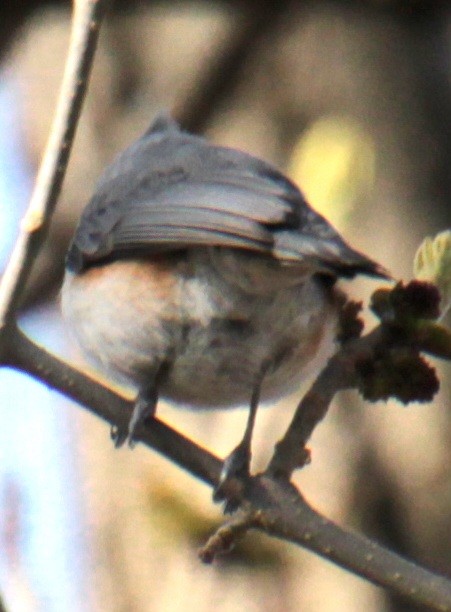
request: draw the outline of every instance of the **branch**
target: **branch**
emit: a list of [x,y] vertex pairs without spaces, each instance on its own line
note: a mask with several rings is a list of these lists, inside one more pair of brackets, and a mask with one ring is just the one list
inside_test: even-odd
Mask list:
[[219,553],[228,551],[233,545],[235,539],[241,538],[247,529],[257,529],[266,533],[302,546],[356,574],[406,597],[411,601],[429,606],[435,610],[447,611],[451,609],[451,582],[426,570],[388,550],[366,537],[343,529],[327,519],[310,507],[293,485],[284,479],[276,479],[263,475],[252,478],[245,493],[245,501],[242,514],[221,528],[217,532],[200,552],[201,559],[209,563]]
[[356,340],[352,346],[348,344],[333,356],[319,375],[301,401],[289,426],[282,440],[277,443],[274,454],[268,467],[268,472],[278,477],[289,479],[294,470],[304,466],[309,460],[309,454],[306,448],[306,444],[310,438],[315,428],[326,415],[332,400],[338,391],[351,387],[355,377],[355,368],[358,358],[370,358],[381,334],[381,329],[377,328],[372,334],[361,339]]
[[306,445],[318,423],[324,418],[335,394],[341,390],[356,387],[368,401],[386,400],[390,397],[395,397],[406,404],[412,401],[430,402],[440,387],[434,369],[425,362],[420,353],[427,353],[439,358],[451,360],[451,332],[434,321],[439,312],[440,295],[435,287],[428,283],[413,281],[405,285],[398,283],[393,289],[382,289],[375,292],[371,306],[376,315],[381,319],[381,324],[363,337],[358,337],[362,329],[354,304],[344,304],[341,325],[351,330],[351,334],[329,361],[302,399],[282,440],[278,442],[268,468],[268,473],[288,480],[294,470],[304,466],[310,458]]
[[93,61],[105,0],[75,0],[68,55],[54,120],[29,206],[21,223],[20,233],[0,283],[0,328],[14,319],[18,304],[33,263],[46,234],[62,185]]
[[[415,565],[363,536],[344,530],[313,510],[303,499],[295,487],[286,480],[270,473],[250,478],[242,489],[241,507],[243,514],[221,528],[200,554],[205,561],[212,561],[215,555],[230,548],[237,537],[242,537],[248,529],[258,529],[272,536],[300,545],[377,584],[391,589],[415,602],[431,606],[438,610],[451,610],[451,582]],[[29,374],[78,403],[113,426],[126,427],[135,402],[120,395],[55,357],[28,339],[17,327],[11,326],[3,330],[0,341],[8,346],[4,364]],[[209,485],[217,486],[221,475],[222,461],[156,418],[152,418],[145,427],[140,427],[136,434],[136,439],[163,455]],[[365,336],[361,340],[362,346],[366,340]]]
[[[30,375],[39,381],[60,392],[66,397],[78,403],[89,411],[112,425],[121,428],[127,428],[135,404],[134,400],[118,394],[99,382],[59,359],[32,341],[15,326],[11,325],[0,331],[0,346],[8,347],[4,351],[2,365],[16,369]],[[219,481],[222,462],[217,458],[163,423],[157,418],[152,418],[147,427],[139,427],[134,438],[166,456],[169,459],[198,478],[210,485],[216,485]]]

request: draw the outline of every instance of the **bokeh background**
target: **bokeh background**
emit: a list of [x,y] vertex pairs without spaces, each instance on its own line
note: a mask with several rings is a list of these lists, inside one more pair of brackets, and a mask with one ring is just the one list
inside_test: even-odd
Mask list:
[[[34,267],[22,311],[22,324],[33,337],[70,360],[83,364],[60,317],[58,300],[65,253],[74,225],[101,171],[114,155],[145,130],[158,110],[169,108],[185,128],[204,134],[218,143],[242,148],[277,164],[298,182],[310,200],[356,246],[388,267],[397,278],[411,278],[413,254],[423,237],[451,226],[451,123],[451,6],[445,1],[370,0],[158,2],[114,2],[102,31],[96,62],[63,193],[45,248]],[[233,554],[211,566],[200,565],[195,552],[222,519],[206,487],[145,448],[114,450],[105,425],[26,376],[5,370],[0,372],[1,416],[0,439],[0,588],[8,611],[85,612],[209,611],[398,612],[420,610],[307,552],[251,534]],[[361,531],[433,569],[451,576],[450,368],[440,365],[442,389],[432,405],[362,404],[355,393],[342,394],[311,440],[313,463],[296,476],[298,484],[309,501],[331,519]],[[68,42],[70,3],[22,0],[0,3],[0,262],[4,265],[31,188],[50,124]],[[162,404],[159,416],[223,456],[238,442],[246,419],[246,411],[197,415]],[[254,469],[261,469],[295,408],[298,395],[259,413],[254,452]],[[376,284],[357,280],[345,289],[366,302]]]

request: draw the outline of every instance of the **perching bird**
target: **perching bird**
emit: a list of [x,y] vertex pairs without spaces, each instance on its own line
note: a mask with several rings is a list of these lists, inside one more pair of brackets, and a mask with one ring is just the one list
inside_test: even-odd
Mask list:
[[117,432],[116,444],[120,446],[155,409],[159,397],[190,408],[219,409],[251,404],[245,437],[228,459],[225,477],[249,470],[251,435],[258,402],[271,402],[296,389],[307,374],[318,369],[333,352],[337,328],[338,302],[334,282],[338,277],[352,277],[359,273],[385,277],[387,272],[375,262],[349,247],[324,218],[310,208],[296,185],[268,163],[240,151],[211,144],[203,138],[183,132],[168,116],[159,116],[144,135],[123,152],[105,171],[81,218],[68,253],[62,295],[63,314],[87,357],[109,376],[132,385],[138,393],[134,412],[127,432]]

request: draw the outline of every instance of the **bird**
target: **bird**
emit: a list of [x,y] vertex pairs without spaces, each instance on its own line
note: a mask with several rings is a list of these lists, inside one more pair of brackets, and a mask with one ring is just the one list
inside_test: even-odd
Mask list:
[[87,359],[112,380],[127,384],[136,390],[135,406],[127,429],[114,432],[116,446],[132,441],[137,430],[153,416],[160,398],[186,408],[214,410],[248,405],[249,413],[244,436],[224,462],[222,480],[249,475],[252,434],[258,405],[271,403],[299,388],[301,382],[321,367],[336,349],[340,295],[335,281],[361,274],[385,279],[387,272],[381,265],[349,246],[328,221],[308,204],[298,186],[272,165],[245,152],[214,144],[202,137],[185,132],[167,112],[157,115],[148,130],[107,166],[81,216],[67,254],[61,301],[63,316]]

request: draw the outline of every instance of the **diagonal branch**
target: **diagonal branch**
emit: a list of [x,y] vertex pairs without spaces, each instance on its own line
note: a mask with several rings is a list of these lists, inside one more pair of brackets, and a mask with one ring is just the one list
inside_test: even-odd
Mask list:
[[54,120],[29,206],[21,223],[20,233],[0,283],[0,328],[14,318],[21,295],[40,246],[44,240],[62,185],[93,61],[105,0],[75,0],[70,41],[67,60]]
[[[245,518],[237,517],[223,527],[209,542],[201,553],[204,560],[211,561],[216,554],[226,550],[249,529],[258,529],[270,535],[302,546],[330,560],[377,585],[385,587],[405,596],[411,601],[428,605],[437,610],[451,610],[451,582],[406,560],[365,537],[339,527],[311,508],[288,480],[269,473],[250,478],[243,489],[241,508]],[[8,350],[3,364],[27,373],[70,398],[112,425],[126,427],[135,402],[119,395],[60,360],[32,342],[16,326],[8,326],[0,337],[0,342],[7,342]],[[160,453],[209,485],[217,486],[223,464],[219,459],[156,418],[152,418],[146,427],[140,427],[136,436],[138,440]]]
[[[114,426],[121,428],[127,428],[134,407],[135,401],[118,394],[109,388],[61,360],[33,342],[14,325],[10,325],[0,333],[0,343],[7,347],[3,355],[3,360],[0,364],[24,372],[54,389],[58,390],[66,397],[80,404],[89,411]],[[166,456],[169,459],[198,478],[210,485],[216,485],[219,481],[222,464],[220,460],[163,423],[157,418],[153,418],[147,427],[139,427],[134,438]]]
[[220,528],[200,552],[201,559],[209,563],[219,553],[228,551],[247,529],[257,529],[265,533],[302,546],[370,581],[375,584],[390,589],[416,603],[426,605],[435,610],[446,611],[451,610],[451,582],[444,577],[438,576],[388,550],[364,536],[341,528],[314,510],[302,497],[296,488],[284,479],[276,479],[263,475],[252,479],[246,491],[242,514]]
[[331,402],[336,393],[346,388],[357,388],[368,401],[386,400],[390,397],[395,397],[406,404],[412,401],[431,401],[440,386],[434,370],[422,357],[422,352],[444,359],[451,360],[451,331],[436,322],[440,296],[435,286],[417,281],[412,281],[406,285],[399,283],[391,289],[384,289],[374,292],[371,307],[382,323],[360,338],[359,321],[351,311],[346,312],[348,305],[344,306],[341,323],[351,327],[356,324],[356,334],[348,338],[331,358],[302,399],[284,436],[277,444],[267,472],[275,476],[289,479],[294,470],[304,466],[310,458],[306,445],[318,423],[325,417]]
[[268,467],[268,472],[276,476],[282,476],[289,479],[294,470],[303,466],[310,459],[305,447],[315,428],[326,415],[332,400],[338,391],[355,386],[356,364],[361,361],[371,359],[374,355],[376,348],[382,341],[383,333],[381,325],[369,334],[346,343],[329,361],[302,399],[289,426],[282,439],[277,443],[274,454]]

